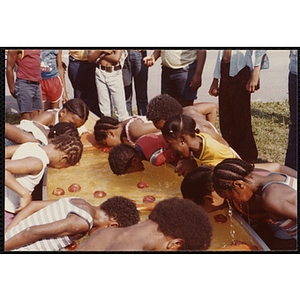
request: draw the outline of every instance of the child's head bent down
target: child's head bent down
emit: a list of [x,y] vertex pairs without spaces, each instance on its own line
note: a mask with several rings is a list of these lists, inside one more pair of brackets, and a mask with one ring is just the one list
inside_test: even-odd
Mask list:
[[224,204],[224,199],[219,196],[215,191],[213,187],[212,174],[213,176],[213,167],[209,165],[202,165],[189,172],[183,180],[181,184],[181,192],[183,197],[191,200],[202,207],[207,213],[212,212],[223,208]]
[[208,216],[204,210],[189,199],[180,199],[176,197],[160,201],[149,215],[149,219],[158,224],[158,231],[162,232],[166,236],[176,239],[179,246],[178,250],[207,250],[210,246],[212,234],[212,227]]
[[129,199],[122,196],[115,196],[110,198],[104,202],[100,205],[100,209],[104,211],[109,217],[114,219],[118,224],[118,227],[126,227],[131,226],[138,223],[140,220],[139,212],[136,207],[135,203]]
[[254,165],[240,159],[236,158],[230,159],[225,159],[214,168],[213,177],[213,185],[215,190],[219,195],[225,199],[232,200],[239,202],[244,203],[250,200],[253,195],[253,192],[250,188],[249,184],[251,183],[247,180],[251,178],[251,173],[254,169]]
[[94,127],[94,134],[96,141],[103,145],[110,146],[108,147],[113,147],[122,143],[120,134],[117,134],[117,129],[118,131],[120,122],[112,117],[106,116],[101,117],[96,123]]
[[196,128],[196,122],[190,117],[185,115],[179,114],[181,115],[174,115],[169,118],[165,123],[162,129],[162,133],[165,140],[168,144],[170,149],[182,155],[186,158],[190,157],[190,149],[189,141],[195,138],[195,134],[200,132],[198,128]]
[[89,109],[85,102],[82,100],[78,98],[68,100],[65,104],[64,102],[63,107],[59,113],[59,121],[62,122],[66,122],[73,123],[77,128],[82,126],[87,120],[89,115]]
[[142,162],[138,155],[138,150],[131,146],[126,144],[121,144],[114,147],[113,147],[109,153],[109,157],[108,158],[111,169],[112,170],[114,174],[119,175],[126,174],[134,172],[143,171],[144,167]]
[[80,140],[80,138],[73,135],[64,134],[56,137],[52,139],[50,144],[49,145],[53,144],[54,145],[54,149],[62,153],[61,154],[61,155],[51,162],[50,162],[49,166],[51,167],[58,168],[65,168],[67,167],[76,165],[80,160],[82,155],[83,150],[83,146]]
[[154,126],[159,129],[161,129],[166,121],[171,116],[175,114],[182,114],[183,112],[182,106],[178,103],[178,101],[169,95],[167,94],[161,94],[151,99],[151,101],[147,104],[147,108],[146,115],[147,119],[153,122]]

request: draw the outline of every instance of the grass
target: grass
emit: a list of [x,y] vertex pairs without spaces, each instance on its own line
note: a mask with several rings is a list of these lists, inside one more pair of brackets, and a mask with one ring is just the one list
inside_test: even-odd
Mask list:
[[[252,125],[254,136],[258,150],[258,162],[275,162],[284,164],[286,151],[288,142],[289,122],[289,107],[288,100],[281,102],[264,102],[256,101],[251,103],[252,119]],[[10,114],[7,110],[5,113],[5,121],[11,124],[18,124],[20,121],[20,114]],[[216,127],[219,131],[219,122],[217,118]]]

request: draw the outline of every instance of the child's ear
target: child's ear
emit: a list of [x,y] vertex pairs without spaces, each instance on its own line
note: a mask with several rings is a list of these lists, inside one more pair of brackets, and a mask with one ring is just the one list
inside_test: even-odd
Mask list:
[[184,244],[184,240],[179,238],[175,238],[177,239],[172,239],[167,245],[167,250],[174,251],[179,250],[179,248],[181,248]]
[[62,108],[59,113],[59,117],[63,117],[67,112],[67,109],[66,108]]
[[135,156],[134,156],[131,161],[131,166],[134,167],[140,164],[140,160]]
[[235,180],[233,183],[234,187],[238,189],[245,189],[246,187],[246,183],[242,180]]
[[113,136],[115,135],[113,130],[108,130],[107,132],[107,136],[115,137]]
[[62,160],[68,160],[68,155],[66,154],[62,154],[59,160],[60,163]]
[[109,228],[119,228],[119,224],[116,220],[112,220],[107,226]]

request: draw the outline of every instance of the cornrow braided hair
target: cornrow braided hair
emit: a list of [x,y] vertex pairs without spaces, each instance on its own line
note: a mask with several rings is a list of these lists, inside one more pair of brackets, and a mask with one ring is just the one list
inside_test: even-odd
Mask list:
[[103,116],[97,121],[94,127],[94,134],[96,141],[100,141],[107,138],[107,131],[110,130],[117,129],[120,122],[117,120],[111,117],[107,116]]
[[213,173],[213,185],[215,190],[218,194],[223,192],[226,190],[235,190],[239,194],[232,182],[238,180],[242,180],[245,182],[249,181],[245,178],[254,170],[254,165],[246,162],[246,161],[236,158],[230,158],[224,160],[215,167]]
[[57,149],[63,152],[68,156],[67,161],[68,164],[72,166],[76,165],[80,160],[82,155],[83,150],[83,146],[79,136],[77,137],[73,135],[68,135],[64,134],[56,137],[50,142],[55,145],[55,149]]
[[162,129],[161,130],[164,136],[169,136],[174,139],[177,139],[180,135],[187,134],[191,136],[191,137],[195,137],[195,133],[199,133],[200,132],[198,128],[196,128],[196,122],[190,117],[186,115],[180,114],[176,114],[178,115],[172,115],[165,123]]
[[86,103],[82,100],[78,98],[74,98],[69,100],[63,104],[63,108],[67,108],[65,109],[70,112],[79,116],[85,123],[88,118],[89,114],[89,109]]
[[49,127],[50,131],[49,130],[48,137],[49,139],[54,138],[57,136],[59,136],[65,134],[71,135],[79,137],[79,134],[77,129],[75,125],[71,123],[65,122],[60,122],[53,126],[54,125],[50,125]]

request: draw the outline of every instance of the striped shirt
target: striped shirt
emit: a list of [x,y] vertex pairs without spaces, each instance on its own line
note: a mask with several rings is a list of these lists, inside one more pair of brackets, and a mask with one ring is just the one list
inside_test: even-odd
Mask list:
[[[270,223],[268,223],[269,226],[274,233],[274,236],[283,239],[288,239],[292,238],[297,239],[297,222],[290,219],[275,220],[270,217]],[[283,173],[273,172],[268,174],[278,174],[282,175],[286,177],[286,180],[283,182],[277,181],[273,181],[266,184],[262,189],[262,193],[266,186],[271,185],[269,184],[276,183],[283,184],[292,188],[296,191],[297,191],[297,179],[289,176]]]
[[[5,234],[5,241],[9,240],[12,237],[22,231],[32,226],[39,225],[47,224],[67,218],[70,213],[74,213],[86,220],[89,225],[89,231],[93,225],[93,217],[89,213],[73,204],[70,200],[75,198],[73,197],[71,198],[63,198],[52,204],[51,204],[29,216],[14,227]],[[73,239],[68,236],[63,237],[47,238],[35,242],[29,245],[13,250],[14,251],[57,251],[73,243]]]

